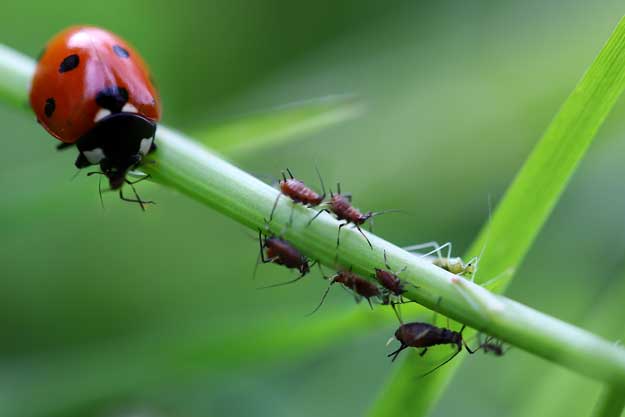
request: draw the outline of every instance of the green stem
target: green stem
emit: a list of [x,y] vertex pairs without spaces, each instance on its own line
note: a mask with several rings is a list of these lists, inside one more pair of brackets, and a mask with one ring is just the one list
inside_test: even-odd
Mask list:
[[620,417],[625,406],[625,390],[610,387],[606,387],[600,395],[600,397],[593,413],[593,417]]
[[[353,267],[354,271],[368,277],[372,276],[374,268],[383,267],[383,252],[387,253],[390,265],[397,270],[407,267],[400,277],[407,283],[406,297],[474,328],[482,330],[509,343],[580,373],[612,384],[625,386],[625,350],[592,334],[501,296],[492,294],[482,287],[439,268],[427,261],[373,235],[369,235],[373,250],[355,229],[343,228],[340,249],[336,248],[338,221],[326,214],[322,215],[310,227],[305,226],[316,212],[298,205],[294,206],[284,197],[279,204],[270,227],[274,234],[284,233],[284,237],[309,257],[331,267]],[[153,154],[154,164],[146,164],[144,169],[157,182],[175,189],[256,230],[265,227],[265,221],[278,195],[278,191],[225,161],[182,134],[161,126],[157,133],[158,151]],[[32,74],[33,65],[22,65],[27,59],[5,48],[0,48],[0,90],[15,103],[25,101],[28,81]],[[287,228],[290,210],[293,210],[293,225]]]

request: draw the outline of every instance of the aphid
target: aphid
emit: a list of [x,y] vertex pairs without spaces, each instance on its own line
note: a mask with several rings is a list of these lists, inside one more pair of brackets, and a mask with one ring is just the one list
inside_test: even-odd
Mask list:
[[475,349],[471,349],[463,338],[462,334],[466,326],[464,324],[458,332],[445,328],[438,327],[428,323],[418,322],[402,324],[396,331],[394,336],[400,343],[400,347],[386,356],[391,357],[394,362],[400,352],[409,347],[423,348],[419,354],[421,357],[426,354],[429,347],[446,344],[455,345],[456,351],[450,357],[434,368],[421,376],[421,378],[435,371],[449,362],[462,351],[463,345],[469,354],[473,354],[482,349],[486,352],[494,353],[497,356],[502,356],[504,352],[499,343],[491,343],[492,337],[489,337],[486,342],[482,343]]
[[467,351],[472,354],[478,350],[473,350],[463,341],[462,333],[466,326],[463,325],[460,331],[458,332],[445,328],[441,328],[428,323],[418,322],[401,324],[395,333],[395,337],[400,343],[400,347],[386,356],[391,357],[394,362],[400,352],[409,347],[424,348],[418,355],[423,356],[427,353],[428,348],[433,346],[447,344],[455,345],[456,351],[454,354],[433,369],[420,376],[422,377],[428,375],[441,367],[450,361],[462,351],[463,344]]
[[[75,145],[80,153],[75,162],[77,169],[97,164],[109,181],[111,189],[120,189],[126,183],[126,174],[142,163],[146,155],[155,149],[154,141],[157,124],[161,116],[161,107],[159,97],[146,65],[138,53],[121,38],[110,32],[96,27],[76,26],[65,30],[50,40],[37,64],[30,92],[30,104],[37,117],[38,122],[53,136],[61,141],[59,149]],[[120,195],[124,200],[137,202],[143,206],[144,201],[125,199],[120,191]]]
[[386,252],[384,250],[384,262],[387,269],[386,270],[378,268],[375,268],[375,278],[381,286],[382,286],[391,294],[399,297],[406,291],[402,282],[398,276],[401,272],[405,271],[407,267],[401,268],[403,269],[395,273],[394,273],[388,263]]
[[337,274],[329,278],[324,275],[324,278],[328,279],[329,283],[328,287],[324,293],[319,304],[309,315],[314,314],[323,304],[331,288],[334,283],[340,283],[347,289],[353,291],[358,303],[362,297],[366,299],[370,307],[373,308],[371,300],[373,298],[382,296],[381,292],[378,286],[372,282],[358,275],[351,271],[339,271]]
[[273,263],[284,266],[290,269],[297,269],[301,274],[293,280],[268,286],[262,288],[269,288],[289,284],[297,281],[310,272],[310,265],[307,257],[302,254],[286,240],[276,236],[270,236],[263,238],[262,232],[259,228],[260,260],[264,263]]
[[[296,204],[301,204],[307,207],[316,207],[322,203],[326,196],[324,184],[321,176],[316,166],[315,169],[319,178],[322,190],[322,194],[318,194],[313,190],[305,185],[302,181],[295,179],[289,168],[285,169],[290,177],[288,179],[283,171],[282,174],[282,178],[279,183],[281,193],[276,197],[269,219],[269,223],[272,219],[279,200],[282,195],[286,195],[288,197]],[[290,214],[288,225],[292,224],[293,218],[293,208]]]
[[[434,254],[438,256],[432,259],[433,264],[455,275],[468,276],[472,279],[477,271],[477,269],[479,258],[475,257],[471,259],[466,263],[459,257],[451,257],[452,247],[451,241],[441,245],[434,241],[425,243],[408,246],[403,248],[405,250],[411,252],[417,251],[426,248],[435,248],[427,253],[420,255],[423,257],[429,257]],[[447,256],[443,257],[441,252],[447,247]]]
[[503,356],[508,349],[504,349],[503,342],[489,335],[483,343],[481,340],[480,334],[478,334],[478,341],[480,344],[477,350],[482,349],[486,353],[491,353],[497,356]]
[[337,183],[337,194],[333,194],[332,190],[330,190],[331,199],[327,202],[328,208],[320,209],[308,223],[309,226],[322,212],[333,213],[338,220],[345,221],[339,225],[337,236],[337,249],[340,243],[340,235],[342,227],[353,224],[365,239],[372,250],[372,244],[362,230],[360,226],[364,224],[368,220],[374,217],[385,213],[399,211],[397,210],[387,210],[379,212],[371,212],[363,213],[352,205],[351,200],[351,194],[341,194],[340,183]]

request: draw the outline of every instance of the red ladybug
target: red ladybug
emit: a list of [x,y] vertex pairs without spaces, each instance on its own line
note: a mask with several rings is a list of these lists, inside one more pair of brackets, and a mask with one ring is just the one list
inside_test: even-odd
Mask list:
[[137,52],[118,36],[100,28],[84,26],[76,26],[64,30],[49,41],[39,60],[32,82],[30,94],[30,104],[40,124],[52,135],[61,141],[59,148],[76,145],[80,153],[74,165],[78,168],[99,164],[103,174],[107,176],[112,189],[118,189],[125,183],[127,171],[136,167],[149,152],[155,149],[154,138],[157,123],[161,116],[161,107],[157,91],[150,79],[147,67]]

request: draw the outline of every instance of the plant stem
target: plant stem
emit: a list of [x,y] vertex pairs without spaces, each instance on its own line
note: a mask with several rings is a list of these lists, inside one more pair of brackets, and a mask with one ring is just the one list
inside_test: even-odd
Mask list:
[[[383,253],[387,253],[390,265],[397,270],[407,267],[400,277],[409,285],[406,297],[458,321],[488,333],[504,341],[585,375],[613,384],[625,387],[625,350],[592,334],[501,296],[492,294],[482,287],[438,268],[423,258],[413,255],[390,243],[369,233],[372,248],[355,229],[343,228],[340,249],[335,248],[339,221],[326,214],[321,215],[311,226],[305,226],[316,212],[290,202],[282,198],[269,229],[276,234],[281,234],[307,256],[333,268],[352,267],[354,271],[364,276],[371,277],[375,267],[384,268]],[[157,133],[158,150],[153,154],[154,163],[146,164],[143,169],[157,182],[175,189],[254,229],[265,228],[265,219],[269,214],[278,195],[278,191],[225,161],[180,133],[160,126]],[[25,102],[27,84],[32,72],[33,65],[22,65],[28,59],[3,47],[0,51],[0,91],[14,103]],[[290,210],[293,210],[293,224],[287,228]]]

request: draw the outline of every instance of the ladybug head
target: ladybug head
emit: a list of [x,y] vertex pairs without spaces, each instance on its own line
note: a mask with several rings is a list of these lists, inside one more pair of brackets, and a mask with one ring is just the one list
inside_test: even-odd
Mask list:
[[123,185],[127,172],[137,166],[141,161],[143,156],[147,155],[154,148],[153,139],[156,129],[156,123],[138,114],[128,113],[116,113],[108,116],[99,121],[87,134],[80,138],[77,144],[79,149],[89,164],[99,164],[103,173],[108,177],[112,189],[118,189]]
[[111,159],[107,158],[101,161],[100,166],[102,171],[107,177],[109,179],[110,187],[113,190],[119,189],[125,182],[127,172],[134,167],[141,161],[141,157],[139,154],[135,154],[121,160],[117,159]]

